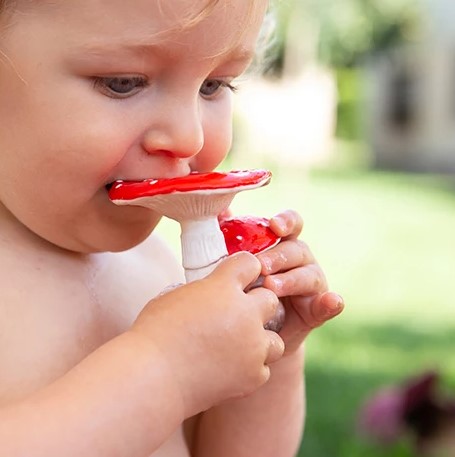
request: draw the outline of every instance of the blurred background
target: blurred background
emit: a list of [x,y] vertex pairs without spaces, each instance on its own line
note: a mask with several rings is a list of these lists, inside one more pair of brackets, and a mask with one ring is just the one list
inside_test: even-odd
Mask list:
[[[236,101],[234,148],[221,168],[267,167],[275,174],[270,186],[238,195],[233,205],[233,213],[269,216],[287,207],[296,208],[305,219],[304,236],[326,271],[332,289],[344,296],[347,306],[343,315],[312,334],[307,342],[307,378],[308,417],[300,457],[455,456],[455,342],[455,26],[455,1],[447,0],[279,0],[274,3],[276,31],[260,75],[250,76],[240,83]],[[179,250],[179,229],[169,220],[159,230]]]

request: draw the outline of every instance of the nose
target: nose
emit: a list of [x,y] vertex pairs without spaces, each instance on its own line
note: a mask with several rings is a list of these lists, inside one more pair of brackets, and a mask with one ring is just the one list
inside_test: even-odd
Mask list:
[[165,154],[177,158],[191,158],[200,152],[204,144],[204,132],[202,123],[202,119],[197,101],[189,102],[185,102],[182,100],[175,99],[167,103],[154,113],[153,118],[144,135],[142,143],[143,149],[149,154]]

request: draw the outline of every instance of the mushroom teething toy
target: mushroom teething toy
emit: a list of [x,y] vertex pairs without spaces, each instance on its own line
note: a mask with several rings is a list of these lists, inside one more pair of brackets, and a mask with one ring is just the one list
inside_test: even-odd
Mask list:
[[271,178],[271,173],[264,170],[253,170],[251,171],[234,171],[227,173],[193,173],[183,177],[167,179],[152,179],[140,181],[115,181],[109,192],[109,197],[116,205],[132,205],[141,206],[152,209],[163,215],[179,222],[181,229],[182,262],[185,270],[185,275],[188,282],[202,278],[212,271],[218,262],[228,254],[224,237],[220,229],[217,216],[228,208],[236,193],[244,190],[256,188],[268,184]]
[[[257,169],[257,170],[202,173],[193,172],[183,177],[164,179],[151,179],[140,181],[115,181],[109,191],[109,197],[116,205],[130,205],[146,207],[178,222],[181,228],[182,261],[187,282],[197,280],[209,274],[224,257],[239,250],[247,250],[256,254],[280,241],[267,226],[267,220],[260,218],[228,219],[221,222],[224,232],[220,227],[217,216],[227,209],[236,194],[241,191],[261,187],[269,183],[272,175],[269,171]],[[259,229],[263,236],[246,236],[248,232],[247,227]],[[260,239],[269,241],[262,246],[258,246],[253,242]],[[249,248],[246,243],[249,238]]]

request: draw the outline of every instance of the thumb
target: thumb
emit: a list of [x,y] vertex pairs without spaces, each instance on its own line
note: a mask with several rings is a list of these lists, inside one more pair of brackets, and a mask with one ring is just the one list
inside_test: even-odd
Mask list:
[[238,252],[223,260],[210,275],[220,277],[224,276],[228,280],[233,280],[238,283],[242,290],[243,290],[251,283],[257,279],[260,274],[262,266],[259,260],[254,255],[247,252]]

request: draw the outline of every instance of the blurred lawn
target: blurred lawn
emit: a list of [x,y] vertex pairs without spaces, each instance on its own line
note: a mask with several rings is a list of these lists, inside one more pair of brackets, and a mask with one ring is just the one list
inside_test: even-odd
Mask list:
[[[399,382],[428,368],[436,368],[441,372],[446,387],[455,390],[455,353],[454,348],[455,312],[455,184],[446,178],[367,171],[321,171],[309,173],[301,170],[282,168],[274,171],[274,178],[268,187],[237,195],[233,205],[234,213],[270,216],[287,207],[298,209],[305,219],[304,239],[308,242],[324,267],[332,289],[343,295],[348,306],[341,317],[312,334],[307,343],[307,379],[308,415],[301,457],[349,457],[366,456],[377,457],[410,456],[405,444],[385,451],[374,449],[360,442],[355,433],[355,418],[359,406],[367,395],[383,384]],[[178,228],[175,223],[165,221],[160,231],[174,246],[178,247]]]

